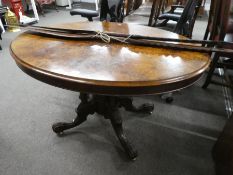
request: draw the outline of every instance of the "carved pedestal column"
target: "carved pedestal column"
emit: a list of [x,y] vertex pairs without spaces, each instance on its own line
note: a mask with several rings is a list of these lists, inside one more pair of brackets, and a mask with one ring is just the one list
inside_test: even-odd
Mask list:
[[80,96],[81,102],[78,107],[76,111],[77,113],[77,117],[72,121],[74,122],[66,123],[61,122],[53,125],[52,128],[55,133],[61,133],[65,130],[75,127],[86,121],[88,115],[90,114],[94,114],[95,112],[104,116],[105,118],[110,120],[116,134],[121,144],[125,151],[131,159],[135,159],[137,156],[137,152],[129,142],[125,134],[124,133],[122,125],[122,118],[120,113],[119,110],[120,107],[124,107],[126,110],[136,112],[150,113],[154,110],[154,106],[150,104],[143,104],[142,106],[136,107],[132,104],[132,99],[113,96],[92,95],[83,93],[81,93]]

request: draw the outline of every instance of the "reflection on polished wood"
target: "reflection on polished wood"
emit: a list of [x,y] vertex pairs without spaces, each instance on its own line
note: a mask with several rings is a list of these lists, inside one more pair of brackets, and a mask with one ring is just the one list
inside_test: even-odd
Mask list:
[[[68,89],[85,92],[118,95],[136,95],[160,93],[182,88],[191,84],[200,77],[202,72],[208,67],[209,62],[209,58],[207,54],[196,53],[192,52],[184,52],[166,49],[154,48],[128,45],[119,43],[112,43],[108,44],[98,41],[77,41],[57,39],[38,36],[25,33],[16,38],[11,45],[11,52],[19,66],[26,72],[34,77],[53,85]],[[130,34],[137,34],[149,36],[156,36],[174,38],[180,38],[177,34],[153,28],[148,27],[123,24],[97,23],[78,23],[72,24],[60,25],[60,27],[82,29],[89,29],[102,31],[115,32]]]
[[[137,155],[136,151],[128,141],[123,131],[122,120],[118,108],[123,107],[127,110],[135,112],[151,113],[153,110],[153,105],[146,105],[134,107],[130,98],[122,96],[153,94],[171,91],[186,87],[194,83],[202,74],[208,66],[210,61],[208,54],[204,54],[195,52],[178,51],[167,49],[155,48],[140,46],[136,46],[113,42],[109,44],[99,41],[84,41],[70,40],[51,38],[34,35],[28,32],[20,35],[11,43],[10,51],[18,66],[26,73],[39,80],[54,86],[81,92],[80,95],[81,102],[77,109],[77,117],[73,122],[67,123],[57,123],[53,125],[54,132],[59,133],[79,125],[84,122],[89,114],[98,113],[110,120],[118,138],[125,151],[131,159],[135,159]],[[175,38],[181,38],[177,34],[149,27],[118,23],[95,22],[89,23],[86,22],[82,23],[77,23],[57,25],[57,27],[72,29],[81,29],[130,34],[135,34],[149,36]]]

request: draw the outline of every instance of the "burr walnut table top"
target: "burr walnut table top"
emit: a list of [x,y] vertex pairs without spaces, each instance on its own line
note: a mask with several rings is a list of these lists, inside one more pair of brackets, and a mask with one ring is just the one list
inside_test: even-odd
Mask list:
[[[101,41],[87,41],[69,40],[39,36],[25,32],[17,37],[11,44],[10,48],[11,54],[14,58],[17,64],[24,72],[37,79],[46,83],[59,87],[76,91],[109,95],[137,95],[161,93],[183,88],[192,84],[199,78],[209,65],[210,60],[207,54],[185,51],[179,51],[168,49],[155,48],[140,46],[129,45],[121,43],[117,43],[113,42],[108,44]],[[119,23],[95,22],[83,22],[79,23],[72,23],[56,25],[58,27],[73,29],[82,29],[130,34],[174,38],[180,38],[177,34],[155,28],[130,24]]]

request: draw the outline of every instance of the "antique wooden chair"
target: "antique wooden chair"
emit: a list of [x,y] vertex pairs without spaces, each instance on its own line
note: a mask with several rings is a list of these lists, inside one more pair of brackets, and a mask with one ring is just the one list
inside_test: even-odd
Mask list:
[[[229,18],[230,14],[231,0],[226,0],[222,1],[220,0],[216,0],[211,3],[215,3],[218,5],[216,5],[211,12],[210,17],[213,19],[209,20],[209,24],[210,23],[207,27],[207,29],[204,40],[205,39],[215,40],[222,41],[226,40],[232,42],[233,40],[233,24],[232,19]],[[213,54],[212,57],[213,57],[206,80],[203,86],[204,89],[206,89],[210,83],[227,86],[228,87],[233,88],[233,85],[227,80],[229,80],[227,76],[225,76],[227,79],[226,83],[219,82],[214,80],[212,80],[212,77],[216,68],[223,68],[224,70],[224,74],[227,75],[226,73],[228,69],[233,69],[233,55],[227,54]],[[228,48],[233,49],[233,47],[231,46],[225,46]]]
[[217,20],[217,18],[219,14],[219,8],[221,5],[220,6],[221,1],[219,0],[211,0],[209,15],[208,22],[204,37],[204,40],[211,40],[215,39],[213,37],[213,35],[217,32],[213,31],[217,28],[212,26],[216,26]]
[[[188,37],[190,38],[192,37],[192,33],[196,18],[200,7],[202,3],[202,0],[188,0],[185,6],[179,5],[174,5],[172,6],[170,11],[162,14],[157,18],[160,20],[165,20],[161,23],[157,25],[160,26],[165,26],[169,20],[176,21],[177,23],[176,28],[175,26],[174,32]],[[183,12],[180,14],[175,12],[175,10],[178,8],[183,8]]]
[[202,0],[192,0],[194,1],[189,0],[186,5],[174,30],[175,33],[186,36],[190,38],[192,37],[193,28],[195,23],[198,12],[200,7],[202,3]]
[[96,17],[100,16],[100,21],[104,21],[108,20],[107,16],[109,13],[110,17],[110,21],[113,22],[123,22],[124,14],[124,1],[122,0],[102,0],[100,6],[100,14],[99,16],[99,11],[94,10],[82,9],[74,9],[70,11],[71,16],[76,15],[81,15],[82,17],[86,17],[89,21],[93,21],[93,18]]
[[149,19],[148,26],[155,26],[157,22],[157,20],[161,12],[161,10],[162,12],[164,8],[163,6],[165,5],[165,1],[163,0],[153,0],[151,11]]

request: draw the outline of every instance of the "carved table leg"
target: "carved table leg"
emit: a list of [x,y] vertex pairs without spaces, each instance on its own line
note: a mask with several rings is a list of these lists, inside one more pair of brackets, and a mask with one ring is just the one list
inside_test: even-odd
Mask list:
[[119,108],[123,106],[126,110],[128,110],[136,112],[142,112],[151,113],[154,108],[153,105],[144,105],[138,108],[134,107],[131,99],[127,98],[116,97],[112,96],[94,95],[90,96],[92,97],[91,99],[89,94],[80,93],[80,96],[81,102],[77,109],[77,115],[76,119],[72,122],[68,123],[57,123],[52,126],[52,128],[55,133],[59,133],[63,132],[63,131],[74,127],[79,125],[85,121],[86,121],[88,115],[91,114],[97,113],[104,116],[106,119],[110,119],[111,123],[118,138],[125,151],[128,155],[130,158],[134,160],[137,156],[137,152],[130,143],[127,139],[123,131],[122,123],[122,119],[119,110]]
[[96,96],[96,98],[95,100],[98,107],[97,106],[96,112],[102,115],[107,119],[110,119],[111,123],[118,138],[121,144],[125,151],[128,155],[130,159],[134,160],[137,156],[137,152],[132,146],[127,139],[127,138],[123,131],[122,122],[122,118],[119,111],[120,103],[119,97],[101,96]]
[[80,94],[81,103],[80,104],[76,110],[77,116],[73,121],[74,122],[64,123],[66,122],[61,122],[53,124],[52,128],[55,133],[61,133],[65,130],[70,129],[79,125],[85,121],[86,121],[87,117],[89,114],[93,114],[95,111],[95,105],[91,102],[93,101],[88,102],[88,95],[86,94]]
[[122,123],[122,119],[118,109],[114,110],[110,117],[111,123],[118,138],[122,146],[125,150],[125,151],[128,155],[131,158],[129,159],[135,160],[137,156],[137,152],[133,147],[129,141],[128,141],[126,136],[123,131]]
[[143,104],[138,107],[134,106],[133,104],[133,100],[130,98],[120,98],[120,102],[121,106],[125,108],[125,110],[133,112],[147,113],[151,114],[154,109],[154,105],[149,103],[147,103]]

